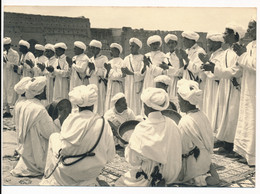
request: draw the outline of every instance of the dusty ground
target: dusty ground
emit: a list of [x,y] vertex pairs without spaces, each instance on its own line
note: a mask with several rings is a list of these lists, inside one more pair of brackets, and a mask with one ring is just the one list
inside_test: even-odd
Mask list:
[[[217,171],[219,174],[221,181],[218,187],[255,187],[255,168],[251,168],[244,164],[238,162],[236,158],[229,158],[225,155],[221,155],[213,154],[212,161],[216,167]],[[13,156],[14,150],[16,147],[16,134],[12,119],[3,119],[3,127],[2,134],[3,138],[2,149],[2,185],[28,185],[26,186],[34,185],[38,185],[42,177],[14,177],[10,174],[10,170],[13,169],[17,162]],[[124,159],[122,150],[117,152],[117,154],[114,160],[110,163],[106,165],[101,174],[98,178],[101,186],[113,186],[115,181],[131,167]],[[172,185],[178,187],[187,187],[187,185]]]

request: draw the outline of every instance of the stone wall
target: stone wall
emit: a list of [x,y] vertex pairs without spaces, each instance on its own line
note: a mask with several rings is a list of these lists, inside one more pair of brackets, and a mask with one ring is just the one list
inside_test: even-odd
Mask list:
[[[66,52],[67,55],[71,57],[74,55],[73,50],[73,44],[75,40],[79,40],[84,42],[88,42],[91,38],[90,25],[89,19],[85,18],[55,17],[57,16],[46,16],[26,14],[4,12],[4,36],[8,36],[12,38],[12,43],[15,49],[18,49],[18,43],[21,38],[30,42],[31,46],[37,43],[44,45],[48,43],[54,44],[58,42],[66,42],[68,49]],[[32,52],[34,47],[31,48]]]
[[[162,51],[166,53],[169,50],[164,42],[164,38],[169,32],[178,36],[178,48],[183,48],[183,40],[181,36],[182,31],[159,31],[161,30],[152,31],[141,29],[132,29],[131,27],[115,28],[104,29],[98,28],[91,28],[89,19],[82,17],[73,18],[69,17],[46,16],[5,12],[4,13],[4,36],[8,36],[12,38],[12,44],[14,45],[14,49],[19,50],[17,45],[20,39],[28,40],[33,45],[37,43],[45,45],[46,43],[50,43],[54,44],[58,42],[66,42],[68,49],[65,53],[70,57],[74,57],[73,46],[74,41],[78,40],[88,44],[92,39],[101,40],[103,47],[101,52],[110,59],[109,45],[113,42],[121,44],[123,48],[122,58],[130,54],[129,39],[133,37],[139,38],[143,42],[143,47],[140,52],[140,53],[144,54],[150,51],[146,43],[148,37],[155,34],[161,36],[163,42],[162,47]],[[207,51],[206,32],[198,32],[200,36],[198,43],[201,46]],[[246,38],[240,42],[247,44],[250,40]],[[91,55],[86,50],[86,54]],[[222,46],[226,48],[227,44]]]

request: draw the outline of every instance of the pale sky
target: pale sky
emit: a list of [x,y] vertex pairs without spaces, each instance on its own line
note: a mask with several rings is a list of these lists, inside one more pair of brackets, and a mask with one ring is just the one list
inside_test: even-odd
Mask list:
[[82,7],[68,6],[59,7],[61,6],[4,6],[4,11],[9,12],[58,16],[76,17],[83,16],[90,19],[91,27],[94,28],[114,28],[131,27],[135,29],[139,29],[142,28],[146,30],[191,30],[199,32],[205,32],[210,31],[223,32],[226,24],[230,22],[235,22],[246,28],[249,20],[254,15],[256,15],[256,8],[252,7],[229,7],[225,8],[221,7],[206,7],[202,8],[196,7],[125,7],[111,7],[113,6],[100,7],[80,6]]

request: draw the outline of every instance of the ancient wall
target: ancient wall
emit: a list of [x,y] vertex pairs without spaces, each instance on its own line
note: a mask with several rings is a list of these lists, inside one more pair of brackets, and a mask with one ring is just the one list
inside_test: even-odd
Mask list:
[[12,38],[12,43],[17,51],[19,39],[23,39],[29,41],[33,45],[36,43],[42,44],[44,45],[48,43],[54,44],[58,42],[66,42],[68,49],[66,52],[67,55],[71,57],[74,55],[73,48],[73,44],[75,40],[87,42],[91,39],[90,24],[89,19],[85,18],[72,18],[66,17],[46,16],[26,14],[4,12],[4,36],[8,36]]
[[[43,44],[50,43],[54,44],[58,42],[66,42],[68,49],[65,53],[70,57],[74,56],[73,47],[74,47],[73,43],[77,40],[84,42],[88,45],[91,40],[94,39],[101,41],[103,46],[101,52],[110,59],[109,45],[113,42],[121,44],[123,48],[122,58],[130,54],[129,39],[133,37],[139,38],[143,42],[143,47],[140,52],[140,53],[144,54],[150,51],[146,43],[148,37],[156,34],[162,37],[163,43],[161,48],[164,53],[168,52],[168,48],[164,42],[164,38],[169,32],[178,36],[178,48],[183,48],[183,40],[181,36],[182,31],[159,31],[161,30],[152,31],[141,29],[132,29],[131,27],[115,28],[106,29],[96,28],[90,28],[90,23],[89,19],[82,17],[73,18],[69,17],[43,16],[39,15],[24,14],[4,12],[4,36],[8,36],[12,38],[12,44],[14,45],[14,49],[18,50],[18,43],[20,39],[28,40],[33,45],[36,43]],[[198,43],[201,46],[207,51],[207,47],[206,32],[198,32],[200,36]],[[247,37],[240,42],[247,44],[249,40]],[[222,46],[226,48],[227,44]],[[90,56],[88,51],[85,52]]]

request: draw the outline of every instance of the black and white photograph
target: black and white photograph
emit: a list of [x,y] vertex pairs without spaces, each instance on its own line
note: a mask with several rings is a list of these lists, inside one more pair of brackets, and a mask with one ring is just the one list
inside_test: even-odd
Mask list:
[[2,6],[1,88],[2,186],[3,193],[26,192],[58,193],[85,192],[130,193],[171,192],[184,192],[190,189],[195,192],[256,192],[258,176],[257,166],[258,150],[256,129],[258,125],[257,116],[258,109],[257,96],[257,32],[258,4],[256,0],[251,2],[244,1],[236,2],[227,1],[215,2],[199,0],[185,4],[179,1],[139,1],[128,1],[124,4],[117,1],[98,3],[76,0],[72,2],[55,0],[43,2],[4,0]]

